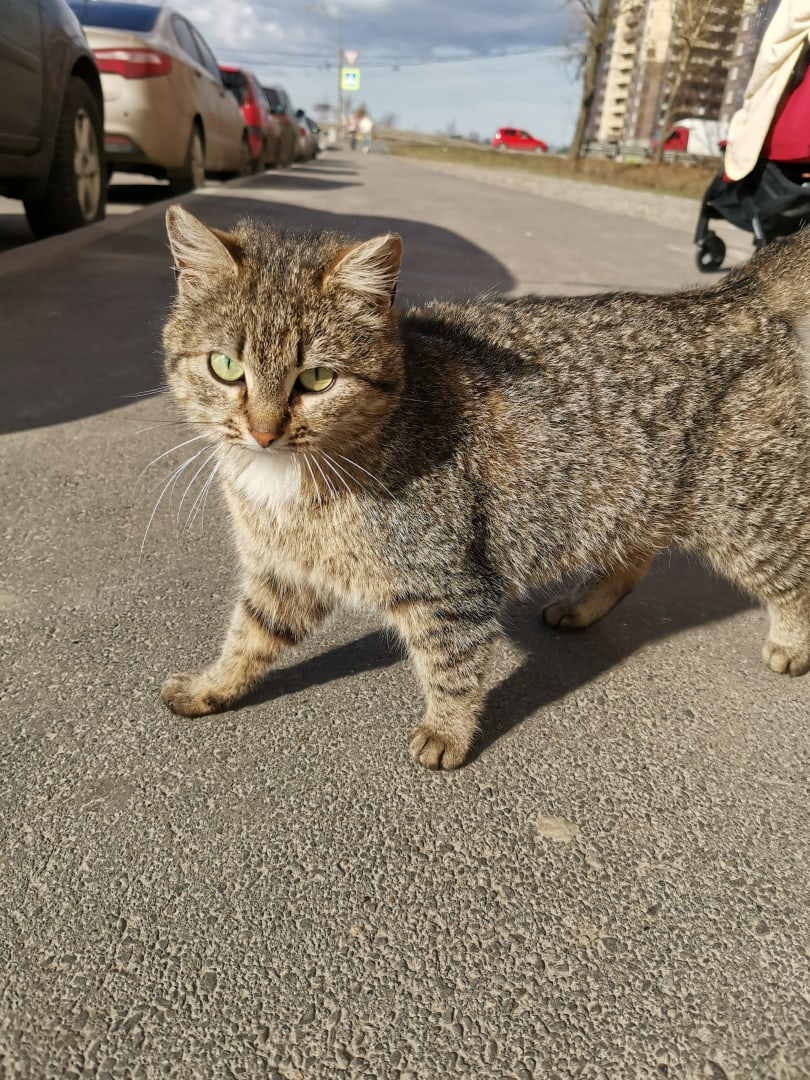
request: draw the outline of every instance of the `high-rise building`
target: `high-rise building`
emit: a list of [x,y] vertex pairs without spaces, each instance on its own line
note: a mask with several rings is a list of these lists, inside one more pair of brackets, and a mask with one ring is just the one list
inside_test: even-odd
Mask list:
[[653,136],[657,133],[662,95],[671,53],[673,30],[673,8],[677,6],[677,0],[645,0],[641,16],[641,39],[633,74],[633,89],[625,122],[624,141],[639,146],[648,147]]
[[643,5],[643,0],[613,0],[610,27],[603,51],[605,61],[598,72],[595,99],[596,108],[591,112],[594,122],[589,131],[589,136],[599,141],[623,141],[628,101],[631,92]]
[[732,54],[718,119],[727,124],[733,115],[741,106],[745,90],[766,28],[774,12],[778,6],[780,0],[746,0],[732,48]]
[[670,96],[675,94],[672,122],[689,117],[701,117],[726,123],[739,106],[765,28],[779,0],[611,0],[610,30],[602,52],[586,138],[646,147],[661,136]]

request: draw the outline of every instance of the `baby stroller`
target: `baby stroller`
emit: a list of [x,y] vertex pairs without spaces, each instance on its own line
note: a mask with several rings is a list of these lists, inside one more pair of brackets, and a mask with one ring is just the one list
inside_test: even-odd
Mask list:
[[[726,144],[724,166],[710,184],[703,197],[694,240],[698,248],[697,266],[706,273],[721,268],[726,252],[724,241],[708,226],[712,220],[723,219],[753,234],[754,247],[758,250],[775,238],[793,233],[810,221],[810,51],[807,42],[807,24],[797,28],[791,43],[784,26],[787,4],[783,1],[766,33],[746,91],[743,108],[733,118]],[[785,78],[774,68],[780,56],[768,39],[771,33],[782,41],[789,41],[793,48],[783,50],[783,56],[791,65]],[[768,107],[769,94],[772,112],[763,116],[763,110]],[[761,92],[760,101],[754,101],[756,94]],[[733,141],[739,138],[740,148]]]

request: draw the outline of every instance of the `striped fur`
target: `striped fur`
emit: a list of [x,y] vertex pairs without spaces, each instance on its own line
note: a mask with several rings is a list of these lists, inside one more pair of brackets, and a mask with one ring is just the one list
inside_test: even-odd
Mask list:
[[[215,236],[176,207],[169,212],[169,239],[182,268],[179,293],[164,333],[167,378],[185,415],[211,437],[243,567],[241,593],[219,658],[202,672],[172,676],[163,687],[163,700],[177,714],[196,715],[229,707],[267,675],[279,656],[340,606],[374,610],[403,637],[427,702],[425,715],[411,738],[413,758],[431,768],[461,765],[475,737],[491,647],[509,599],[573,573],[585,583],[546,608],[545,617],[554,626],[580,627],[601,617],[642,578],[656,552],[670,543],[694,550],[770,608],[771,630],[762,655],[771,670],[798,675],[810,669],[810,405],[807,395],[810,232],[773,245],[712,288],[659,296],[620,294],[573,298],[490,299],[461,304],[433,303],[399,313],[391,304],[402,247],[392,234],[360,244],[330,233],[291,235],[248,224]],[[210,351],[223,351],[245,368],[245,383],[224,386],[207,369]],[[336,383],[322,394],[301,392],[295,379],[302,369],[323,364],[337,371]],[[279,434],[267,450],[257,447],[250,430]]]

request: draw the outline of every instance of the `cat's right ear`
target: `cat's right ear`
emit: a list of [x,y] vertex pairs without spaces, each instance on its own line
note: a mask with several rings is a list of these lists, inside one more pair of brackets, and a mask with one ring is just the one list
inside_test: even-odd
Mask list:
[[228,234],[209,228],[181,206],[173,205],[168,208],[166,215],[166,227],[177,273],[179,290],[193,292],[209,285],[213,277],[232,276],[238,272],[238,246],[236,240]]

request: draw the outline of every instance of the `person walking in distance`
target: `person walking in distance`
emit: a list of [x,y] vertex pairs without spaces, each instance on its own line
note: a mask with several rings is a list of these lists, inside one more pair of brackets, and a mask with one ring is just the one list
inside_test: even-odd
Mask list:
[[359,120],[358,127],[360,133],[362,137],[362,153],[369,153],[371,146],[371,136],[373,128],[373,122],[369,114],[365,110]]
[[356,148],[358,129],[359,117],[358,113],[355,109],[350,115],[348,123],[348,131],[350,143],[350,148],[353,152]]

